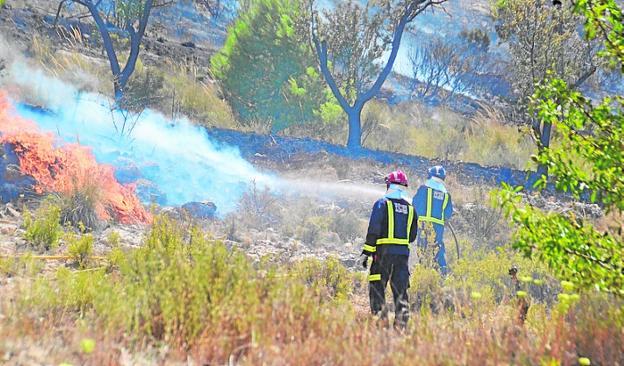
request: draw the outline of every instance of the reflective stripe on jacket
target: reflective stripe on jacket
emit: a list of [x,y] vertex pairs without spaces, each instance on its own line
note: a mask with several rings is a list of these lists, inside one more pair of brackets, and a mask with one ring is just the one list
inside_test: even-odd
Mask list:
[[449,193],[443,192],[424,185],[418,188],[418,190],[413,199],[413,204],[420,222],[432,222],[436,233],[436,241],[442,242],[444,227],[446,220],[450,219],[453,213],[453,206],[451,197]]
[[363,252],[369,254],[376,253],[379,246],[384,246],[384,252],[391,254],[409,255],[409,244],[416,239],[417,225],[417,218],[413,206],[403,199],[388,199],[384,198],[377,201],[373,208]]
[[[421,221],[434,223],[442,225],[446,224],[445,223],[445,211],[448,206],[449,200],[449,194],[427,187],[427,194],[426,207],[425,214],[419,216]],[[441,210],[435,210],[440,212],[434,216],[433,212],[434,202],[434,195],[437,200],[442,200]]]

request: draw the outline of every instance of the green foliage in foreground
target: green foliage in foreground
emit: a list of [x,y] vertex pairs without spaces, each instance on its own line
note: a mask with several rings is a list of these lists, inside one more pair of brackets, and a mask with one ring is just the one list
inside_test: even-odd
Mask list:
[[221,81],[230,104],[245,124],[261,123],[270,125],[272,131],[279,131],[291,125],[310,121],[322,110],[321,106],[326,99],[326,89],[314,67],[313,57],[306,42],[306,28],[299,26],[305,16],[306,5],[300,0],[259,0],[254,2],[249,9],[242,13],[236,21],[229,29],[224,47],[211,60],[212,70],[215,76]]
[[66,236],[68,254],[73,258],[80,268],[86,268],[89,258],[93,253],[94,242],[95,240],[92,234],[87,234],[80,236],[78,236],[72,233],[68,233]]
[[604,40],[605,49],[600,52],[601,56],[606,57],[614,67],[620,67],[624,74],[624,13],[620,4],[617,0],[580,0],[575,2],[574,6],[576,11],[584,15],[586,19],[585,30],[591,39],[601,36]]
[[41,205],[34,213],[34,214],[25,209],[23,226],[25,230],[24,239],[37,250],[47,250],[54,249],[57,245],[63,231],[60,223],[61,213],[61,209],[48,198]]
[[[274,364],[286,361],[295,364],[374,364],[382,353],[389,364],[408,364],[416,359],[422,364],[479,364],[485,359],[495,359],[510,363],[539,364],[545,359],[557,360],[561,364],[574,364],[579,354],[603,364],[615,364],[621,359],[616,351],[622,345],[624,317],[617,301],[604,301],[604,294],[578,295],[575,287],[562,282],[563,293],[554,296],[561,288],[538,263],[519,257],[514,251],[471,252],[454,265],[452,274],[444,280],[435,270],[419,265],[412,275],[412,319],[404,335],[399,338],[369,314],[367,300],[367,277],[364,272],[351,273],[336,259],[307,259],[288,265],[267,257],[255,264],[241,252],[188,225],[158,216],[140,248],[124,250],[116,246],[108,255],[109,266],[76,270],[63,266],[52,272],[44,271],[33,258],[0,259],[0,274],[10,274],[17,279],[14,294],[0,298],[0,307],[6,316],[0,320],[0,326],[10,334],[75,344],[62,359],[98,364],[117,363],[121,354],[110,351],[122,347],[131,353],[163,347],[174,351],[160,362],[154,358],[150,363],[172,363],[178,355],[203,364]],[[506,272],[512,264],[519,265],[522,283],[519,292]],[[524,327],[516,327],[522,300],[532,303]],[[353,349],[367,349],[371,352],[344,352]],[[545,341],[552,345],[549,349],[542,346]],[[28,325],[41,324],[37,329]]]
[[[75,311],[84,316],[91,316],[112,329],[126,329],[136,336],[166,340],[180,345],[193,343],[203,336],[221,337],[228,334],[238,334],[261,328],[257,323],[270,317],[273,311],[280,313],[278,321],[286,322],[310,318],[320,321],[329,310],[339,308],[350,292],[351,278],[345,268],[334,258],[324,262],[304,261],[293,267],[280,269],[264,262],[256,269],[242,252],[230,250],[221,242],[212,239],[196,228],[186,232],[179,224],[159,216],[141,248],[125,253],[119,249],[114,249],[109,256],[111,267],[84,271],[72,272],[65,268],[58,269],[55,280],[39,279],[32,289],[32,298],[43,311]],[[342,316],[351,316],[347,310]]]
[[[624,297],[624,239],[622,235],[624,202],[624,96],[608,97],[597,104],[577,91],[571,90],[564,81],[556,79],[539,87],[533,98],[535,112],[541,120],[556,125],[562,137],[561,147],[543,149],[536,158],[538,162],[548,166],[558,189],[569,192],[576,198],[587,197],[603,206],[613,221],[611,227],[601,230],[571,214],[545,213],[532,207],[523,205],[516,191],[508,186],[498,195],[509,217],[519,228],[515,236],[514,246],[529,256],[536,256],[549,265],[558,275],[585,288],[593,288]],[[624,65],[624,26],[621,8],[612,0],[579,1],[574,9],[587,17],[586,32],[590,38],[603,37],[605,49],[601,56],[608,58],[613,65]],[[542,177],[537,186],[543,189],[546,185],[546,178]]]

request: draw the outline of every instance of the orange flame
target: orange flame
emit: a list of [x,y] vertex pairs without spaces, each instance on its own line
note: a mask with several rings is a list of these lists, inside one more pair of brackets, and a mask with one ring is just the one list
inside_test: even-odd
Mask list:
[[26,120],[15,115],[9,103],[6,94],[0,91],[0,143],[6,143],[11,145],[19,160],[21,173],[34,177],[36,184],[34,188],[37,193],[51,193],[70,194],[86,187],[95,186],[99,194],[96,204],[96,211],[100,219],[105,220],[114,219],[124,224],[139,223],[147,223],[151,222],[151,217],[139,200],[135,193],[134,187],[121,185],[114,176],[114,168],[108,165],[98,164],[89,148],[76,144],[69,144],[58,147],[54,147],[54,136],[40,131],[34,122]]

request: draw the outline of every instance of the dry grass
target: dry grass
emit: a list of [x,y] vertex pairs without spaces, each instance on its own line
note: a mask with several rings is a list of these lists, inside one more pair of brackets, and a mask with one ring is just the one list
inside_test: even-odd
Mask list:
[[521,169],[527,168],[534,147],[529,137],[514,126],[505,125],[502,116],[495,110],[486,106],[471,119],[443,108],[427,108],[415,103],[407,103],[395,106],[390,106],[373,101],[366,109],[365,115],[378,121],[378,126],[365,141],[366,146],[377,149],[395,151],[432,158],[479,163],[484,165],[499,166],[506,166]]
[[[0,352],[9,356],[8,363],[139,364],[185,362],[189,359],[201,364],[351,364],[488,365],[517,364],[575,365],[580,356],[589,357],[596,364],[615,365],[624,363],[624,317],[622,303],[591,293],[580,294],[580,300],[566,303],[554,299],[559,285],[539,267],[510,253],[475,254],[456,265],[452,276],[443,282],[437,273],[420,266],[413,274],[410,292],[413,305],[412,319],[406,331],[400,334],[368,315],[365,275],[348,271],[336,260],[321,261],[307,260],[288,265],[263,261],[253,265],[237,251],[231,252],[199,231],[159,217],[142,248],[127,252],[115,249],[111,252],[109,268],[74,271],[63,268],[50,272],[28,264],[33,260],[2,262],[2,273],[12,273],[16,285],[0,303]],[[518,300],[514,297],[515,288],[506,282],[506,266],[519,260],[522,273],[531,280],[522,284],[531,304],[526,323],[518,324]],[[86,338],[95,339],[95,348],[88,353],[82,344]],[[543,279],[540,285],[533,284],[533,279]]]
[[170,65],[162,71],[164,79],[164,86],[162,92],[166,97],[164,101],[165,107],[159,108],[163,113],[177,117],[186,116],[199,123],[208,127],[234,128],[238,126],[230,107],[221,97],[221,94],[217,84],[211,81],[201,81],[197,69],[193,67],[186,67],[178,65]]
[[65,49],[58,49],[54,47],[49,39],[36,35],[33,36],[29,50],[32,57],[43,70],[52,75],[75,85],[81,90],[108,93],[112,91],[112,78],[106,62],[102,59],[91,57],[81,53],[80,48],[82,43],[80,35],[66,35]]

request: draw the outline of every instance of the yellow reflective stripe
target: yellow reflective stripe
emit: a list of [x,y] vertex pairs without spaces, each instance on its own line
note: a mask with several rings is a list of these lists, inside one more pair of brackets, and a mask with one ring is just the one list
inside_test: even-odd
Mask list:
[[442,219],[444,222],[445,218],[445,210],[448,204],[449,197],[448,193],[445,193],[445,196],[442,208]]
[[412,206],[408,204],[407,238],[403,239],[394,237],[394,206],[391,200],[387,200],[388,216],[388,238],[381,238],[376,241],[376,245],[409,245],[409,237],[412,223],[414,219],[414,210]]
[[410,204],[408,207],[408,212],[407,231],[407,238],[409,242],[411,229],[414,217],[414,209]]
[[427,191],[427,198],[426,215],[424,216],[428,217],[432,217],[432,212],[433,194],[433,190],[432,188],[428,188]]
[[381,274],[372,274],[368,276],[368,278],[370,282],[377,281],[381,281]]
[[449,196],[446,192],[445,197],[442,206],[442,213],[441,218],[437,218],[433,217],[432,213],[433,199],[433,189],[428,187],[427,196],[427,201],[426,216],[419,216],[419,220],[425,222],[430,222],[442,225],[446,224],[445,223],[445,216],[444,211],[448,204]]
[[363,248],[363,250],[369,252],[374,252],[372,253],[376,252],[376,247],[374,246],[372,246],[365,244]]
[[387,203],[388,223],[388,236],[389,240],[394,238],[394,209],[392,201],[388,200],[385,202]]
[[376,243],[378,244],[376,245],[386,245],[390,244],[403,245],[409,245],[409,240],[407,239],[387,238],[383,239],[378,239]]
[[419,221],[424,222],[429,222],[436,223],[444,226],[445,222],[443,219],[440,219],[432,217],[423,216],[419,216]]

